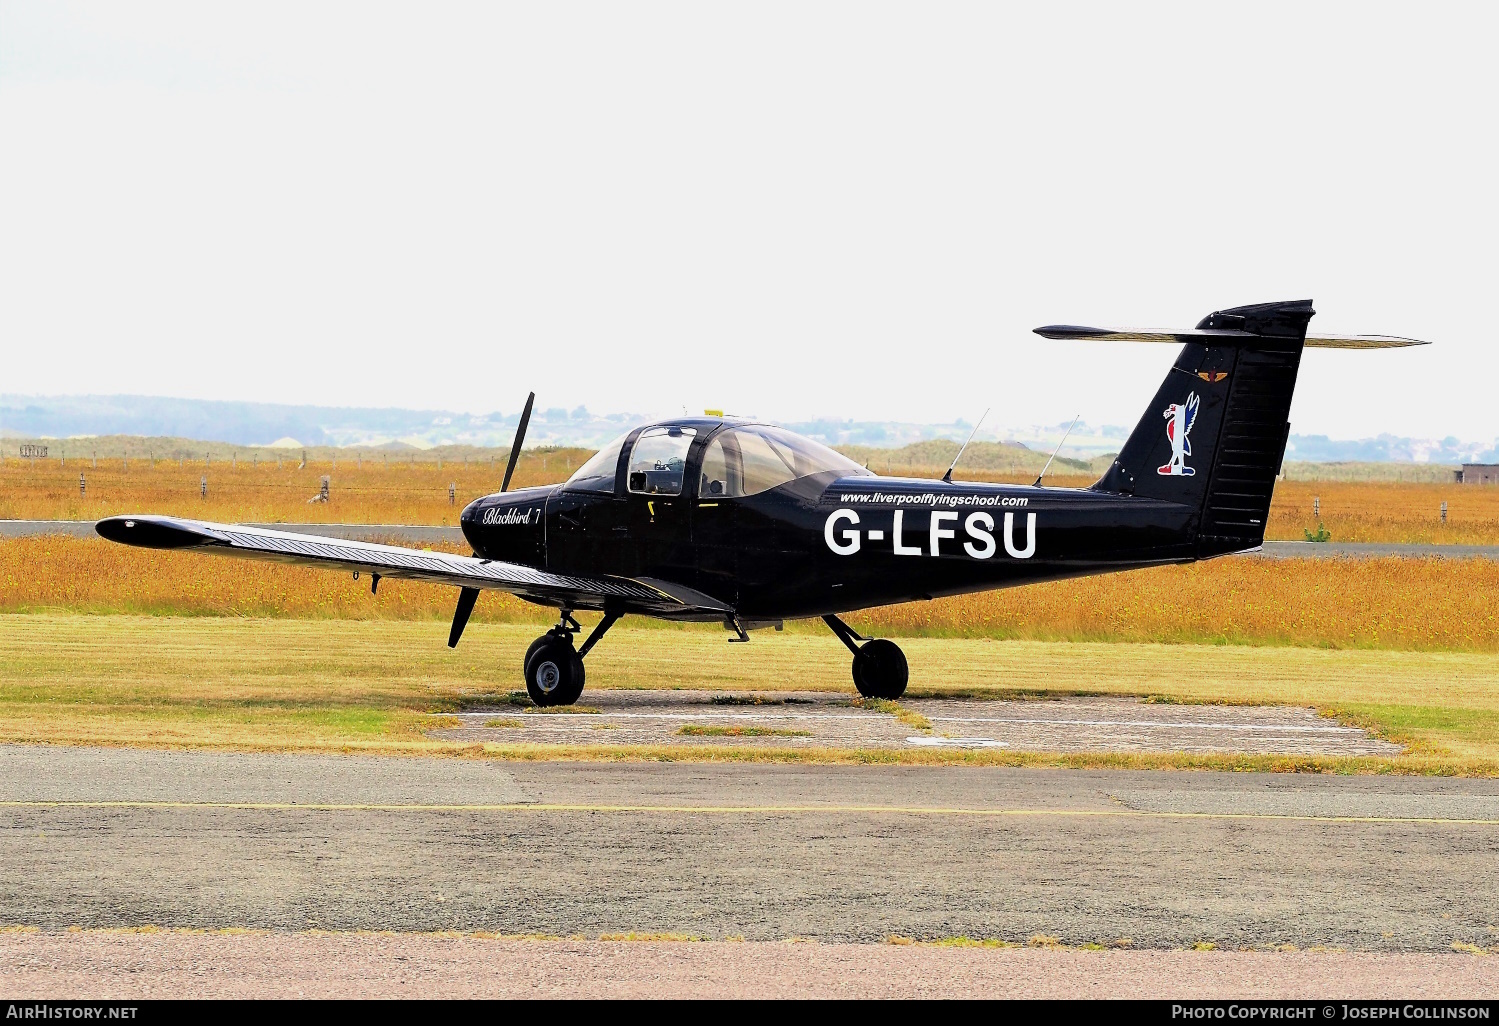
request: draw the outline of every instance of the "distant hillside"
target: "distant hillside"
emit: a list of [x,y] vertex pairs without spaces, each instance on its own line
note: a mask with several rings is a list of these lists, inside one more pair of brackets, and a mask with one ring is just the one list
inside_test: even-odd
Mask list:
[[1287,462],[1283,464],[1284,479],[1296,481],[1363,481],[1409,483],[1452,484],[1455,480],[1455,473],[1460,467],[1452,464],[1393,462]]
[[[367,446],[426,450],[456,446],[476,448],[509,447],[520,410],[474,414],[429,410],[309,406],[128,396],[33,397],[0,394],[0,437],[60,439],[113,436],[161,439],[187,452],[213,442],[248,449],[290,438],[300,448]],[[1388,435],[1356,440],[1338,440],[1319,435],[1290,435],[1286,457],[1292,463],[1385,463],[1445,465],[1466,462],[1499,462],[1499,447],[1493,442],[1465,442],[1452,437],[1432,441]],[[911,451],[910,460],[931,459],[944,467],[973,425],[960,419],[944,425],[824,419],[785,422],[786,427],[833,446],[861,452]],[[542,408],[533,413],[527,444],[597,447],[647,418],[633,413],[595,414],[584,408]],[[994,459],[996,471],[1029,469],[1034,461],[1023,452],[1048,454],[1070,426],[1062,424],[1021,426],[986,424],[976,445],[995,447],[990,456],[965,455],[965,464],[983,470],[978,460]],[[1060,455],[1079,465],[1119,451],[1130,429],[1079,423],[1072,430]],[[130,445],[99,440],[92,447]]]
[[[9,461],[17,460],[20,445],[46,445],[49,460],[85,461],[100,460],[180,460],[186,462],[300,462],[304,457],[314,463],[370,461],[392,463],[418,462],[498,461],[502,465],[508,457],[510,438],[501,446],[448,445],[421,449],[400,442],[378,446],[301,446],[293,447],[247,446],[182,438],[110,435],[73,439],[7,437],[1,454]],[[586,459],[595,448],[527,444],[527,452],[568,454],[574,459]]]
[[[70,440],[6,438],[0,455],[14,466],[21,444],[46,445],[49,459],[79,462],[155,459],[213,464],[235,462],[266,463],[307,461],[319,465],[365,462],[400,463],[490,463],[501,469],[508,457],[509,439],[501,446],[450,445],[419,449],[398,442],[378,447],[307,446],[287,449],[178,438],[113,435]],[[1413,483],[1451,483],[1456,465],[1379,462],[1316,463],[1288,461],[1284,465],[1286,479],[1306,481],[1383,481]],[[881,474],[939,478],[959,448],[959,443],[940,439],[894,448],[866,446],[837,446],[839,450]],[[1039,472],[1049,454],[1011,443],[976,442],[967,447],[955,476],[960,478],[1027,480]],[[1087,460],[1058,457],[1047,478],[1067,478],[1075,485],[1080,478],[1098,478],[1114,457],[1110,454]],[[589,457],[595,446],[527,446],[527,453],[563,468],[562,477]]]
[[[27,397],[0,394],[0,436],[59,438],[117,435],[176,438],[229,443],[242,446],[264,446],[286,437],[306,446],[376,446],[397,443],[421,449],[444,445],[496,446],[509,444],[521,410],[474,415],[446,411],[306,406],[134,396]],[[628,414],[596,416],[582,407],[571,410],[545,407],[534,411],[527,438],[534,444],[557,443],[600,445],[638,421]]]
[[[878,473],[895,474],[925,470],[940,475],[959,451],[960,443],[946,438],[916,443],[893,449],[868,446],[838,446],[839,450]],[[982,471],[1001,474],[1039,473],[1050,455],[1018,444],[990,442],[973,442],[964,452],[955,475],[960,477],[964,471]],[[1091,461],[1058,457],[1052,465],[1051,474],[1090,474],[1106,468],[1113,456]]]

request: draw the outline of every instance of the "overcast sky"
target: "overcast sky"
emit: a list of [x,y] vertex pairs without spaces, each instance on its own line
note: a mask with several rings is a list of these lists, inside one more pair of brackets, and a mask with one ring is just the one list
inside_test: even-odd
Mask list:
[[1029,329],[1054,322],[1185,328],[1215,308],[1274,299],[1314,298],[1320,330],[1411,335],[1437,344],[1417,351],[1308,353],[1293,413],[1294,431],[1350,438],[1382,433],[1488,440],[1499,434],[1499,349],[1494,342],[1496,206],[1494,8],[1475,4],[1194,4],[562,3],[37,3],[0,0],[0,391],[43,394],[95,392],[510,412],[533,387],[543,405],[663,413],[710,406],[781,419],[971,420],[992,405],[991,425],[1135,422],[1173,356],[1167,346],[1043,342]]

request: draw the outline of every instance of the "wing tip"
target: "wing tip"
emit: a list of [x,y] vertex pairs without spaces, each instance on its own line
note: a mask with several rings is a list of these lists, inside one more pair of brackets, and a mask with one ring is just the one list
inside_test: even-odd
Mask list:
[[213,532],[194,522],[165,516],[129,514],[104,518],[95,523],[95,532],[106,540],[138,547],[162,549],[175,549],[222,542]]
[[1402,348],[1431,345],[1430,341],[1395,336],[1375,335],[1338,335],[1309,333],[1305,343],[1308,348],[1375,349]]

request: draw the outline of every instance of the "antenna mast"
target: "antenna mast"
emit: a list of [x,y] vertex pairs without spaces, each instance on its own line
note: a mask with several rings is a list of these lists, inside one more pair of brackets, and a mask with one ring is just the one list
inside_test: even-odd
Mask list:
[[1040,486],[1042,479],[1059,452],[1062,446],[1080,418],[1080,414],[1078,414],[1061,439],[1041,471],[1033,485],[1034,486]]
[[967,439],[960,448],[941,480],[945,483],[951,483],[952,473],[962,455],[992,408],[986,408],[983,414],[975,425]]

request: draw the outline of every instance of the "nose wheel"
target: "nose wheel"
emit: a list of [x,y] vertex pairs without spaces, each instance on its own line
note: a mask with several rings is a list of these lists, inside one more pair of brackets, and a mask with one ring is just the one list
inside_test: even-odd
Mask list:
[[619,618],[617,613],[607,613],[579,650],[574,648],[572,635],[581,629],[569,611],[564,610],[560,623],[529,646],[523,663],[527,694],[538,707],[569,705],[576,703],[584,688],[586,676],[583,658]]
[[862,697],[892,700],[900,698],[905,692],[909,677],[908,663],[902,650],[893,642],[883,639],[864,639],[835,616],[829,615],[822,618],[853,654],[852,675],[856,688]]

